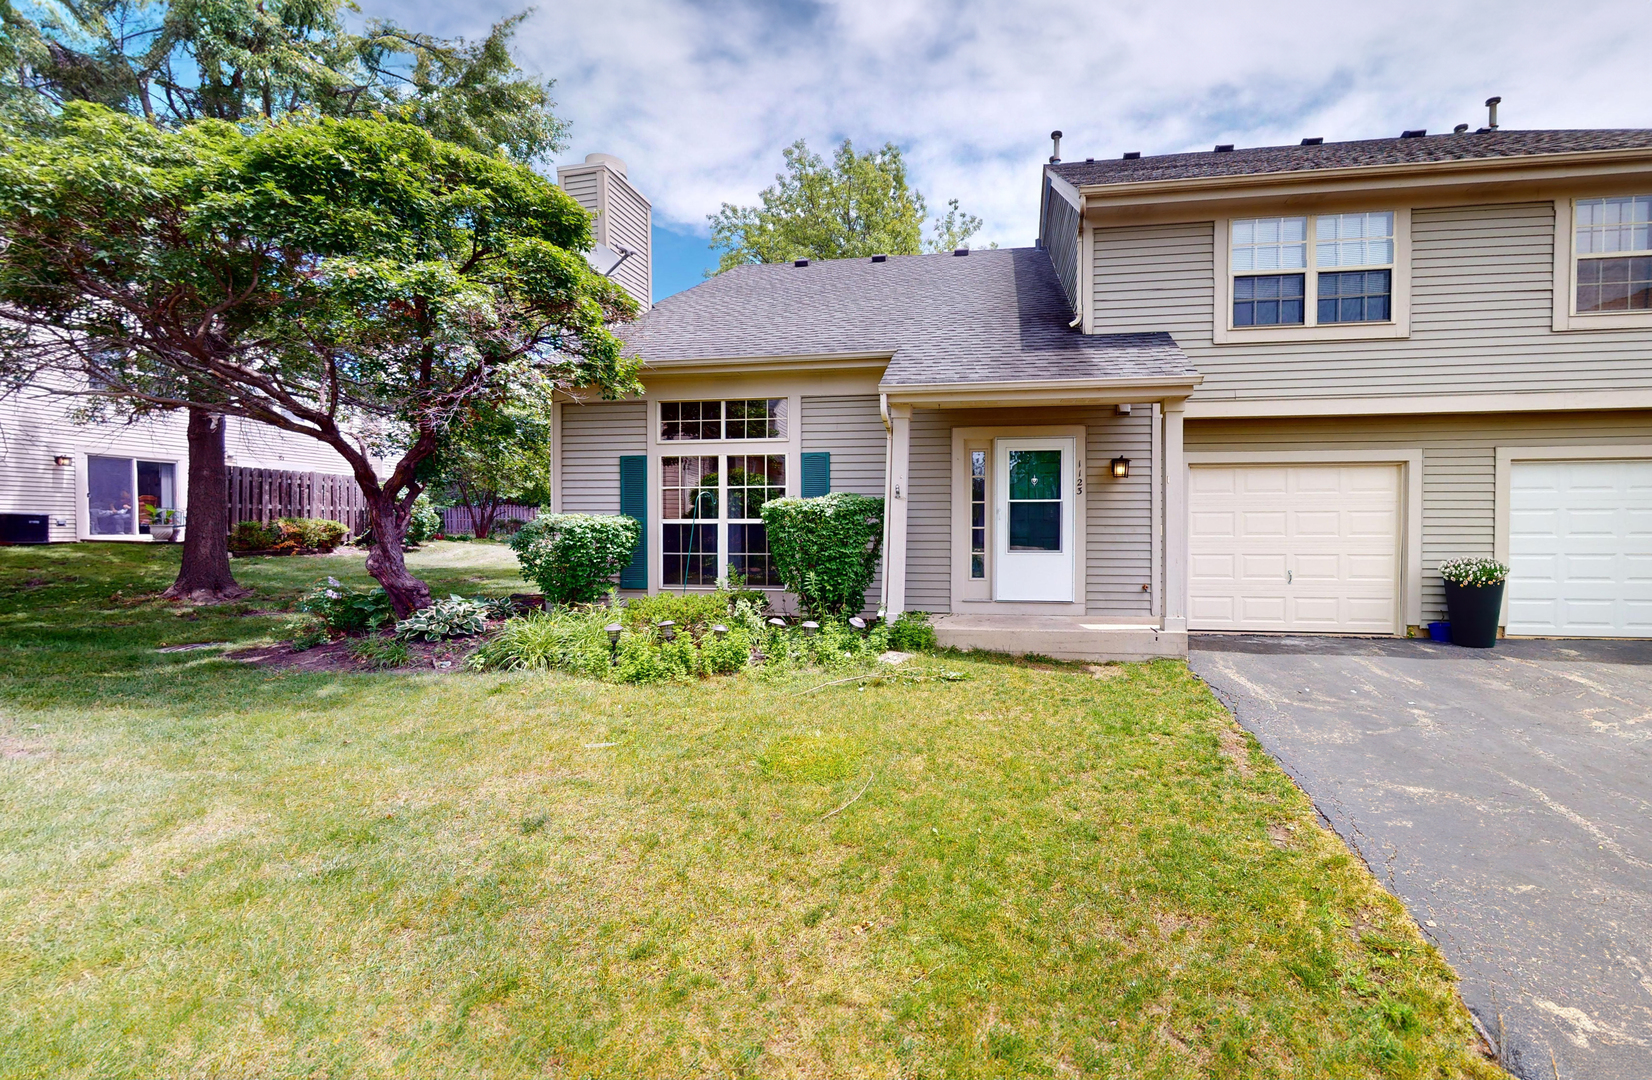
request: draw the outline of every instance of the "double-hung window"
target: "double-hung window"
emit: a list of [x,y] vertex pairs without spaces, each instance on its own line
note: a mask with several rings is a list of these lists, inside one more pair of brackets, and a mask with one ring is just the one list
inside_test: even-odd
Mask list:
[[1652,312],[1652,194],[1577,200],[1574,205],[1575,313],[1582,315],[1627,312]]
[[1304,327],[1392,322],[1395,313],[1393,304],[1396,241],[1394,211],[1236,219],[1231,221],[1228,241],[1229,325],[1233,330],[1267,327]]
[[661,586],[665,588],[710,587],[727,571],[736,572],[750,587],[776,587],[781,584],[774,568],[760,511],[768,501],[786,496],[788,475],[788,398],[767,398],[661,402],[659,406],[659,443],[735,444],[679,447],[696,453],[682,456],[674,444],[659,457]]

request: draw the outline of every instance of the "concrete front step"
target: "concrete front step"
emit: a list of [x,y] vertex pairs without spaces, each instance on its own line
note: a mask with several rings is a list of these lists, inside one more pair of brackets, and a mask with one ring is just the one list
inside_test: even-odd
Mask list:
[[1188,654],[1187,633],[1162,631],[1157,624],[1141,620],[1121,620],[1104,617],[1028,616],[956,614],[937,616],[934,621],[938,643],[944,647],[1022,654],[1034,653],[1057,659],[1098,662],[1119,661],[1141,661],[1162,658],[1186,658]]

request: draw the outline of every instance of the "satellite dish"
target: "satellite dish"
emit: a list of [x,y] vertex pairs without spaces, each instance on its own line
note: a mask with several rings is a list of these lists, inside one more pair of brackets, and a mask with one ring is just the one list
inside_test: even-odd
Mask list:
[[595,272],[604,277],[609,277],[629,258],[636,253],[630,249],[621,247],[617,251],[598,241],[584,256]]

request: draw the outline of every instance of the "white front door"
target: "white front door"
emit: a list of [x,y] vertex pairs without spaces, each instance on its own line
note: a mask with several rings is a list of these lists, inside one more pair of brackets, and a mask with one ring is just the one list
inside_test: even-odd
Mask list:
[[1015,438],[995,440],[995,601],[1073,602],[1075,595],[1075,570],[1076,446],[1073,438]]
[[1514,462],[1511,469],[1508,610],[1507,629],[1510,634],[1533,635],[1652,637],[1652,461],[1605,461]]

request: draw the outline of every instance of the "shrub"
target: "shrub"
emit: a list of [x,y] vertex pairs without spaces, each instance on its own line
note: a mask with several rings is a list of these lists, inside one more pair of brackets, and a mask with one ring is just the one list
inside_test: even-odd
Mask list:
[[292,620],[285,626],[282,637],[289,643],[292,652],[302,652],[326,643],[330,637],[327,626],[319,619],[312,617]]
[[443,520],[440,511],[436,508],[427,494],[420,494],[415,500],[404,540],[406,544],[413,545],[420,544],[440,534],[443,527]]
[[1491,559],[1481,558],[1461,558],[1442,561],[1437,569],[1445,581],[1464,587],[1481,587],[1504,583],[1509,572],[1508,567]]
[[327,629],[335,634],[360,635],[394,622],[394,612],[388,597],[381,587],[361,592],[344,585],[335,578],[329,577],[301,596],[297,604],[298,610],[318,618]]
[[398,639],[436,641],[479,634],[485,630],[484,619],[489,609],[486,604],[453,595],[446,599],[436,601],[396,624],[395,635]]
[[405,643],[394,638],[368,637],[350,642],[349,651],[370,670],[385,670],[404,666],[411,662],[411,656]]
[[805,610],[817,618],[849,616],[859,612],[864,606],[864,595],[876,571],[881,543],[883,499],[840,492],[812,499],[788,498],[769,501],[761,508],[772,560],[785,587],[798,596]]
[[627,598],[619,615],[620,621],[630,629],[642,630],[667,620],[673,622],[679,632],[706,631],[713,625],[728,622],[731,606],[731,593],[719,589],[711,592],[668,593],[663,592],[650,596]]
[[547,603],[564,604],[594,601],[606,592],[611,580],[630,559],[640,540],[640,526],[633,518],[616,515],[549,514],[526,523],[511,540],[525,577],[538,585]]
[[888,639],[890,648],[910,652],[931,652],[937,648],[936,634],[928,613],[920,611],[907,611],[900,614],[889,626]]
[[332,552],[346,537],[349,529],[341,523],[327,519],[297,518],[282,518],[266,523],[247,521],[237,523],[231,532],[228,541],[228,550],[238,553],[259,553],[288,554]]
[[872,663],[878,655],[890,648],[888,628],[879,625],[864,633],[856,630],[843,621],[829,619],[822,622],[814,633],[808,633],[799,626],[765,627],[763,650],[766,667],[778,672],[801,666],[814,666],[829,670]]
[[736,622],[721,639],[709,631],[697,635],[686,630],[676,632],[669,641],[649,623],[622,629],[617,647],[610,644],[606,628],[614,616],[611,611],[596,607],[576,609],[554,609],[509,620],[494,639],[481,646],[467,664],[477,670],[553,669],[617,682],[648,683],[738,672],[749,663],[753,634],[744,623]]

